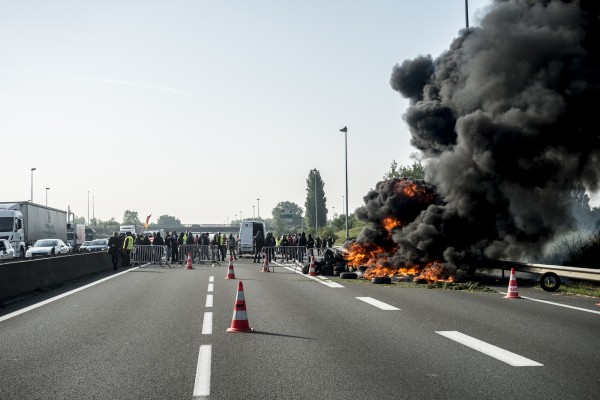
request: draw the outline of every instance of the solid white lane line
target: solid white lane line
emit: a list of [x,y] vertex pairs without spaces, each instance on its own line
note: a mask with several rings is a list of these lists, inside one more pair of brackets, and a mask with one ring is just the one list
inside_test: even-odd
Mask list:
[[213,283],[209,283],[208,286],[208,292],[213,292],[214,290],[214,285]]
[[213,306],[213,296],[212,294],[208,294],[206,300],[205,307],[208,308],[212,308]]
[[343,288],[345,287],[336,282],[331,281],[325,277],[317,276],[315,277],[303,274],[302,273],[301,268],[299,269],[294,270],[294,268],[286,266],[283,266],[284,268],[301,275],[332,288]]
[[210,276],[209,278],[209,282],[214,282],[214,276]]
[[19,315],[32,310],[68,296],[96,285],[136,269],[141,267],[135,267],[116,274],[115,274],[81,287],[62,294],[35,304],[5,315],[0,317],[0,322],[4,321]]
[[211,366],[212,345],[202,345],[200,347],[193,395],[197,399],[204,397],[208,398],[210,394]]
[[204,315],[203,325],[202,330],[202,334],[204,335],[208,334],[212,334],[213,326],[213,313],[211,312],[205,312]]
[[525,366],[542,366],[544,365],[521,356],[498,347],[461,333],[457,331],[436,331],[436,333],[462,344],[473,349],[516,367]]
[[[592,310],[579,307],[572,306],[564,304],[552,302],[551,301],[532,298],[524,296],[520,296],[524,299],[530,300],[533,301],[552,305],[562,307],[576,310],[600,315],[600,311]],[[504,292],[498,292],[501,294],[507,294]]]
[[383,310],[401,310],[398,308],[390,305],[377,300],[370,297],[356,297],[356,299],[360,300]]

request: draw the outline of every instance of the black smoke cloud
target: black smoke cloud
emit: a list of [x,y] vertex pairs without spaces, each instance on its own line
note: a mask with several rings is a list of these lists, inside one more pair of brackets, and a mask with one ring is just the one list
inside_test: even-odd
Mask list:
[[[428,182],[435,186],[441,200],[431,204],[403,228],[394,231],[393,241],[399,245],[397,260],[423,261],[440,260],[459,267],[474,260],[507,258],[524,259],[539,256],[547,243],[558,235],[576,229],[576,221],[572,211],[573,193],[584,187],[592,191],[598,190],[600,173],[600,130],[598,124],[600,92],[600,1],[566,1],[497,0],[492,2],[479,27],[464,29],[447,51],[435,59],[425,55],[406,61],[393,68],[391,87],[411,101],[405,117],[412,136],[411,143],[421,151],[427,166]],[[379,184],[376,193],[365,196],[365,205],[357,215],[365,218],[364,210],[373,210],[372,199],[395,199],[381,193],[387,186]],[[384,201],[382,207],[387,210],[395,209]]]

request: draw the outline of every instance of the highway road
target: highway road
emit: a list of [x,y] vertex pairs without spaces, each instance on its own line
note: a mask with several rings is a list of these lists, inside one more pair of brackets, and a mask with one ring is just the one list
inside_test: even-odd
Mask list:
[[[128,269],[102,275],[0,308],[0,399],[510,399],[600,399],[600,310],[595,299],[546,293],[532,288],[518,288],[523,299],[505,299],[502,293],[473,292],[377,285],[362,281],[341,280],[335,277],[308,277],[278,265],[273,273],[264,273],[250,260],[234,261],[235,279],[226,280],[227,262],[215,267],[195,265],[193,270],[149,267]],[[226,333],[231,324],[239,280],[243,285],[250,333]]]

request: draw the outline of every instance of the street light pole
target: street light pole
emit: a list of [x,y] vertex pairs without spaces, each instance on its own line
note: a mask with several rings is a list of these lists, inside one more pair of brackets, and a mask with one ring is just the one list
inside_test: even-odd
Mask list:
[[88,225],[90,220],[89,215],[89,208],[90,210],[89,204],[90,206],[89,197],[89,189],[87,193],[88,194],[87,199],[87,217]]
[[47,187],[46,187],[46,206],[48,206],[48,190],[51,188]]
[[346,186],[345,205],[346,211],[346,238],[347,240],[349,235],[348,232],[348,167],[347,146],[347,128],[348,127],[344,126],[345,127],[339,130],[344,133],[345,137],[345,164]]
[[37,170],[35,169],[37,168],[31,168],[31,193],[30,202],[34,203],[33,202],[33,171]]
[[252,208],[253,206],[253,219],[256,219],[255,212],[255,207],[253,204]]
[[315,197],[315,237],[318,233],[318,217],[317,198],[317,189],[316,174],[317,170],[315,169],[314,168],[313,173]]
[[466,28],[469,28],[469,24],[468,9],[468,0],[465,0],[465,12]]
[[257,209],[258,219],[260,219],[260,205],[259,200],[261,199],[257,198]]

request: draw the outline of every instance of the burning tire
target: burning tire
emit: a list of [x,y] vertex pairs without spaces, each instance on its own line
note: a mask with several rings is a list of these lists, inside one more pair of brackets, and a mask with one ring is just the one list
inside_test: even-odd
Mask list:
[[556,273],[552,272],[545,272],[540,278],[540,285],[543,290],[549,292],[555,292],[560,286],[561,282],[560,278]]
[[340,276],[341,279],[357,279],[357,274],[353,272],[341,272],[339,276]]
[[373,277],[370,281],[374,284],[391,284],[391,278],[389,277]]
[[343,266],[338,265],[334,266],[333,270],[339,272],[344,272],[346,271],[346,267],[344,266]]

